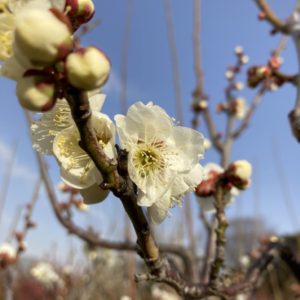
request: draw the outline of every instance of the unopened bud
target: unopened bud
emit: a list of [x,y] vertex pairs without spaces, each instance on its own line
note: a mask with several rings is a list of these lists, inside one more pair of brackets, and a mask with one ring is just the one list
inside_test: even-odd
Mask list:
[[50,82],[44,78],[39,76],[30,76],[26,77],[23,77],[17,81],[16,89],[16,93],[20,103],[22,107],[32,111],[36,111],[43,112],[48,110],[52,108],[55,103],[55,87],[54,83]]
[[245,55],[244,55],[242,56],[241,56],[240,60],[242,64],[246,64],[249,63],[249,59],[250,61],[249,56]]
[[243,54],[244,50],[243,47],[239,46],[237,46],[234,51],[235,51],[236,56],[237,55],[239,55]]
[[107,81],[110,71],[110,63],[107,57],[98,49],[94,47],[87,47],[89,48],[84,48],[77,51],[68,55],[66,62],[66,70],[67,78],[70,84],[79,89],[84,90],[93,90],[102,86]]
[[245,99],[243,98],[236,98],[238,99],[233,100],[230,105],[230,111],[237,119],[241,119],[245,118],[247,112],[247,108]]
[[35,66],[45,66],[50,65],[60,59],[64,58],[73,48],[73,40],[72,40],[70,24],[68,24],[68,19],[61,13],[53,9],[53,11],[34,9],[36,10],[26,10],[18,19],[15,31],[15,43],[14,47],[17,48],[16,52],[20,53],[22,56]]
[[227,178],[228,178],[229,182],[239,189],[244,189],[248,187],[249,186],[252,173],[252,167],[250,163],[248,161],[244,160],[240,160],[233,162],[228,168],[225,173]]
[[71,22],[75,29],[79,27],[80,25],[85,23],[89,21],[93,16],[95,12],[95,9],[93,1],[89,0],[66,0],[66,6],[65,10],[68,17],[70,18]]
[[232,80],[234,77],[235,73],[231,70],[227,70],[225,73],[225,77],[229,80]]
[[234,88],[237,90],[243,90],[244,88],[244,84],[241,82],[237,82],[234,84]]

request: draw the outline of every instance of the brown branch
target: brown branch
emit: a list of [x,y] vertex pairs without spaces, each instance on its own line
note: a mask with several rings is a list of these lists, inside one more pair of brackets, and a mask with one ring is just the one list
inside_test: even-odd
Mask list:
[[215,230],[216,234],[216,252],[214,260],[211,267],[210,276],[210,282],[214,287],[218,284],[217,280],[224,263],[225,255],[225,251],[226,239],[225,234],[228,226],[228,222],[225,213],[225,204],[226,206],[224,191],[220,181],[217,187],[215,198],[216,218],[218,223]]
[[211,266],[213,262],[213,258],[215,251],[215,238],[216,236],[215,229],[217,225],[217,221],[214,216],[214,218],[211,224],[209,223],[206,224],[207,237],[205,253],[204,258],[204,262],[201,273],[201,280],[204,284],[208,284],[209,282],[210,273],[211,269]]
[[[202,100],[207,98],[204,91],[204,78],[202,69],[201,58],[200,34],[201,28],[201,15],[200,17],[201,0],[194,0],[194,25],[193,34],[194,64],[194,68],[196,79],[196,87],[194,93],[193,91],[194,102],[198,102]],[[216,126],[212,118],[209,108],[206,108],[203,112],[203,117],[207,127],[210,138],[213,144],[217,151],[222,152],[222,145],[220,141],[220,137],[216,128]],[[195,111],[194,118],[192,122],[194,129],[196,129],[198,123],[198,119],[201,113]]]
[[288,34],[289,32],[287,25],[277,17],[273,11],[270,7],[265,0],[255,0],[256,3],[260,9],[264,14],[265,19],[277,30],[275,31],[279,31],[283,33]]

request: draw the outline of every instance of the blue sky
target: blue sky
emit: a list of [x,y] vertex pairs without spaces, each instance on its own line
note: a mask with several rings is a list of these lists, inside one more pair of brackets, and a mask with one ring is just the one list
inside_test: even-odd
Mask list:
[[[234,145],[233,159],[246,159],[252,162],[254,167],[253,183],[250,189],[237,199],[236,204],[228,209],[229,216],[261,216],[269,227],[280,233],[290,233],[300,229],[300,222],[291,221],[290,211],[297,214],[300,210],[299,160],[300,146],[291,135],[287,115],[293,106],[295,98],[295,89],[287,85],[277,92],[266,95],[256,113],[249,129]],[[209,96],[212,107],[224,99],[224,89],[226,82],[224,75],[227,66],[235,62],[233,51],[237,45],[241,45],[250,57],[250,65],[264,64],[268,58],[270,51],[277,46],[280,37],[269,35],[270,27],[267,23],[257,21],[258,10],[253,1],[219,0],[202,1],[202,56],[205,81],[205,91]],[[128,63],[128,102],[133,103],[138,100],[151,101],[162,106],[170,115],[175,116],[175,100],[172,82],[172,72],[162,0],[143,1],[134,1]],[[29,200],[38,173],[28,138],[26,123],[14,94],[15,83],[0,77],[2,103],[2,116],[0,120],[0,173],[4,173],[5,161],[9,158],[14,141],[19,141],[18,154],[5,208],[0,237],[6,237],[6,229],[12,218],[15,206]],[[113,68],[111,77],[106,87],[107,98],[103,111],[111,116],[120,112],[119,94],[121,57],[127,1],[95,1],[97,11],[96,18],[101,19],[101,25],[81,39],[84,45],[93,44],[104,50],[111,60]],[[181,86],[185,120],[187,125],[191,117],[190,108],[191,94],[195,86],[192,40],[193,10],[192,1],[173,0],[172,5],[180,70]],[[34,216],[40,228],[31,232],[28,240],[30,253],[44,253],[51,245],[58,244],[58,248],[65,249],[70,245],[70,240],[58,225],[42,192]],[[78,216],[78,221],[83,224],[92,223],[104,234],[114,238],[119,238],[117,232],[121,230],[123,222],[115,222],[116,218],[120,219],[122,212],[121,207],[117,200],[111,198],[103,204],[92,207],[92,211],[86,217]],[[298,68],[293,45],[290,40],[283,55],[284,59],[283,71],[295,73]],[[295,0],[274,0],[269,2],[281,18],[287,17],[295,5]],[[180,222],[181,209],[172,209],[174,217],[167,220],[163,226],[166,231]],[[210,149],[206,154],[203,163],[219,161],[218,155]],[[54,161],[50,159],[51,174],[55,183],[59,181],[58,169]],[[251,100],[255,92],[247,89],[239,94]],[[216,114],[216,120],[220,131],[224,128],[223,117]],[[193,210],[196,219],[198,214],[198,209],[193,199]],[[289,211],[286,206],[286,197],[291,204]],[[255,194],[259,194],[259,199],[254,200]],[[110,234],[113,226],[116,234]],[[200,127],[200,131],[206,134],[204,128]],[[4,181],[1,175],[0,184]],[[246,78],[242,74],[241,81]]]

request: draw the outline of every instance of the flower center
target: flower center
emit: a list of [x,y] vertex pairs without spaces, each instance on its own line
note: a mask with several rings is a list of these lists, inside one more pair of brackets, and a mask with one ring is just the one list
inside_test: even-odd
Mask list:
[[55,126],[65,128],[71,125],[71,119],[70,110],[68,106],[62,106],[58,108],[56,113],[53,119]]
[[4,61],[8,59],[12,55],[13,51],[12,47],[13,41],[13,33],[14,29],[15,19],[14,15],[8,9],[6,1],[4,2],[0,2],[0,61]]
[[163,170],[165,166],[165,163],[160,152],[158,148],[153,145],[140,144],[138,148],[133,157],[133,163],[139,174],[142,178],[143,178],[154,172]]

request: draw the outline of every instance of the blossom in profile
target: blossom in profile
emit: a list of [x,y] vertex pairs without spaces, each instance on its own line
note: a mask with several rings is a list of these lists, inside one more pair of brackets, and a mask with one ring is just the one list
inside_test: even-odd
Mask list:
[[[204,166],[204,175],[205,177],[200,184],[196,187],[196,193],[197,199],[201,209],[208,212],[215,212],[215,207],[214,202],[216,201],[215,196],[216,190],[216,186],[219,179],[224,173],[224,169],[217,164],[213,163],[209,163]],[[231,186],[229,190],[225,194],[225,201],[228,205],[233,203],[234,197],[238,195],[239,191],[235,187]]]
[[0,245],[0,269],[3,268],[5,268],[11,264],[12,264],[15,262],[16,258],[16,250],[8,243],[4,243]]
[[41,262],[36,265],[30,270],[30,273],[44,288],[49,289],[53,289],[57,287],[62,287],[64,283],[60,276],[56,272],[51,264],[45,262]]
[[[70,109],[65,99],[58,100],[53,110],[42,114],[41,118],[34,122],[31,127],[33,139],[33,147],[38,151],[44,154],[54,155],[58,162],[60,167],[61,179],[69,186],[79,190],[87,204],[99,202],[106,198],[108,191],[100,189],[99,185],[103,180],[102,176],[95,166],[93,162],[85,151],[79,146],[80,136],[77,128],[71,116]],[[115,157],[114,142],[114,138],[115,132],[113,123],[108,116],[99,112],[104,102],[105,96],[96,94],[89,99],[92,112],[92,125],[95,131],[99,144],[109,158]]]
[[154,223],[161,223],[167,215],[169,209],[176,204],[181,204],[183,196],[188,192],[193,191],[202,179],[203,175],[202,168],[199,163],[199,159],[203,158],[204,148],[204,138],[200,133],[192,129],[179,126],[178,127],[162,108],[150,102],[146,105],[138,101],[130,107],[126,116],[116,114],[115,119],[121,145],[122,148],[128,151],[128,169],[129,175],[138,188],[138,205],[147,207],[150,221]]

